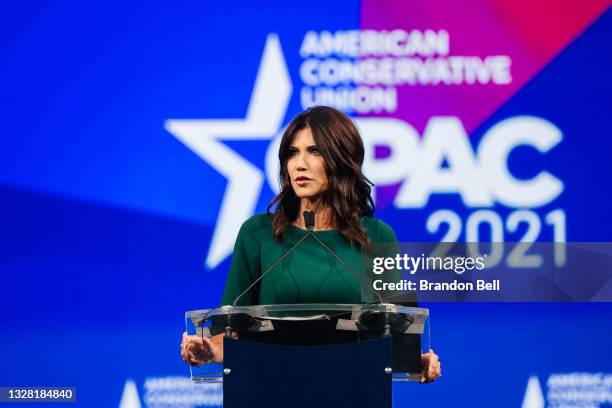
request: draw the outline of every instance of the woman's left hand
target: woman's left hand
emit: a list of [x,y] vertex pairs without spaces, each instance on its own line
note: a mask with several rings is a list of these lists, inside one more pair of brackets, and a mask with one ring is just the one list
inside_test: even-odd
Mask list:
[[441,376],[441,364],[438,355],[434,353],[435,352],[430,348],[429,352],[421,355],[422,365],[423,370],[421,377],[421,383],[426,383],[431,382],[435,380]]

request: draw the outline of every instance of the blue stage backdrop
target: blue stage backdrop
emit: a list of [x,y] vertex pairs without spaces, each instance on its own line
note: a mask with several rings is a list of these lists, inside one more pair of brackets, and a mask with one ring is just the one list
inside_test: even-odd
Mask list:
[[[391,225],[402,241],[612,241],[611,189],[612,17],[607,0],[512,0],[434,1],[182,2],[160,4],[110,0],[96,5],[72,1],[5,4],[0,16],[2,121],[0,160],[0,204],[2,211],[0,253],[1,287],[0,386],[76,386],[78,405],[88,407],[189,407],[222,405],[220,385],[191,385],[179,354],[184,311],[218,305],[239,224],[254,213],[263,212],[277,190],[275,157],[281,132],[294,115],[313,104],[333,105],[352,115],[362,132],[367,152],[365,173],[375,184],[376,215]],[[608,304],[437,304],[430,304],[433,348],[441,357],[444,375],[432,385],[394,384],[395,405],[492,407],[601,406],[612,404],[612,307]]]

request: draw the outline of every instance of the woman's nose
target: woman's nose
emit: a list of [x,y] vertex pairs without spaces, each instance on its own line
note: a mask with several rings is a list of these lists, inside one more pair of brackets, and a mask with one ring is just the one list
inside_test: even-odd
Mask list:
[[300,154],[297,156],[296,167],[297,170],[305,170],[307,167],[307,163],[305,157],[305,155],[301,154]]

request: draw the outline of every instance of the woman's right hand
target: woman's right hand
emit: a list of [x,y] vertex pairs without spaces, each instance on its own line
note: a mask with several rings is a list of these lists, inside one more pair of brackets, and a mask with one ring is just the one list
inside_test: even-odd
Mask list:
[[191,365],[198,366],[212,362],[219,363],[223,363],[223,334],[216,335],[211,338],[204,337],[196,335],[189,335],[185,331],[182,336],[181,349],[181,356],[184,362]]

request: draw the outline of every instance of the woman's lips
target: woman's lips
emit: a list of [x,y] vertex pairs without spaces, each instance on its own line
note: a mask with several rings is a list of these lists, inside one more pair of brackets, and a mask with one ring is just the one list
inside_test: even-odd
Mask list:
[[306,185],[309,181],[312,181],[309,178],[305,177],[297,177],[295,181],[298,186],[302,187]]

